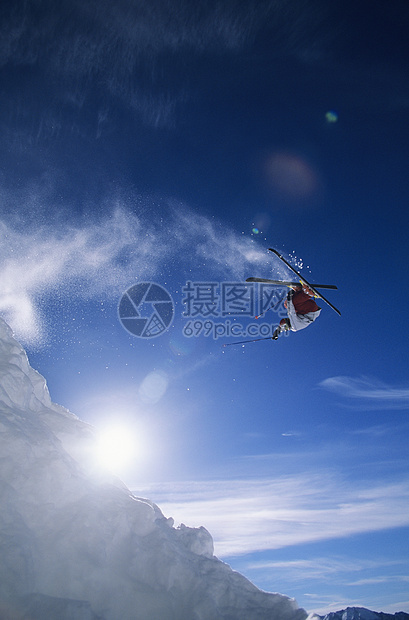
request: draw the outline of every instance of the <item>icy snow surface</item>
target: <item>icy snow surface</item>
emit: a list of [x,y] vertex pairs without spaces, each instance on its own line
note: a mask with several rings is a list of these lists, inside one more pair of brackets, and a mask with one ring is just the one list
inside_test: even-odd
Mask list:
[[263,592],[214,556],[212,538],[205,528],[173,527],[173,519],[166,519],[158,507],[148,500],[137,498],[117,479],[103,475],[95,469],[91,455],[95,446],[94,430],[62,407],[52,403],[43,377],[30,367],[24,349],[13,339],[10,327],[0,318],[0,619],[67,620],[303,620],[308,616],[294,601],[282,595]]

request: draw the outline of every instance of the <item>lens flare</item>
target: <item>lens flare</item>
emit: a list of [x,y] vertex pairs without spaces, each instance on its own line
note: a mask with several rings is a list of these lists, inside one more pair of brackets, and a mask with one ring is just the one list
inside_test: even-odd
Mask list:
[[338,115],[335,111],[331,110],[327,112],[325,116],[327,123],[334,123],[338,121]]
[[291,200],[298,200],[310,197],[315,193],[318,187],[318,181],[316,173],[310,165],[302,158],[296,155],[284,153],[276,153],[267,158],[264,168],[265,180],[270,188],[278,194]]
[[140,386],[139,391],[139,396],[144,404],[155,404],[163,397],[167,389],[169,381],[167,374],[162,371],[152,371],[145,377]]

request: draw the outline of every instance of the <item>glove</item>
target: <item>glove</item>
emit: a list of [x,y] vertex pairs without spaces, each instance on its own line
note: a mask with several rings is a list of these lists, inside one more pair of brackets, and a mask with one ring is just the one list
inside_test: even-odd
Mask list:
[[278,328],[276,328],[272,336],[273,341],[274,340],[277,340],[281,330],[278,326]]

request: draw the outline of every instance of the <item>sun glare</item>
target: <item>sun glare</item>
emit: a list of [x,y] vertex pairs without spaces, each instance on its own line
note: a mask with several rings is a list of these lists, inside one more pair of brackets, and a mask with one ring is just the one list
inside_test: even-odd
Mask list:
[[138,450],[135,434],[132,430],[123,426],[112,426],[104,429],[99,434],[97,445],[97,459],[100,466],[114,473],[120,473],[130,466],[137,456]]

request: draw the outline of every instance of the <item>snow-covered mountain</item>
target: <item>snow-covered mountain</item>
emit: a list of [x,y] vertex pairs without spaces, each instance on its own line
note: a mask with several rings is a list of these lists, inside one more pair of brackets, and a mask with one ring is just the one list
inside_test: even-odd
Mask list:
[[371,611],[365,608],[357,607],[351,607],[344,610],[336,612],[332,612],[324,616],[320,616],[314,615],[309,617],[309,620],[409,620],[409,614],[403,612],[399,612],[394,614],[380,613]]
[[137,498],[117,479],[103,475],[95,469],[92,455],[96,442],[94,430],[65,409],[52,403],[43,377],[30,367],[24,350],[13,338],[10,328],[0,320],[0,620],[67,620],[305,620],[308,614],[287,596],[263,592],[214,556],[212,538],[204,528],[173,527],[173,520],[165,517],[157,506],[148,500]]

